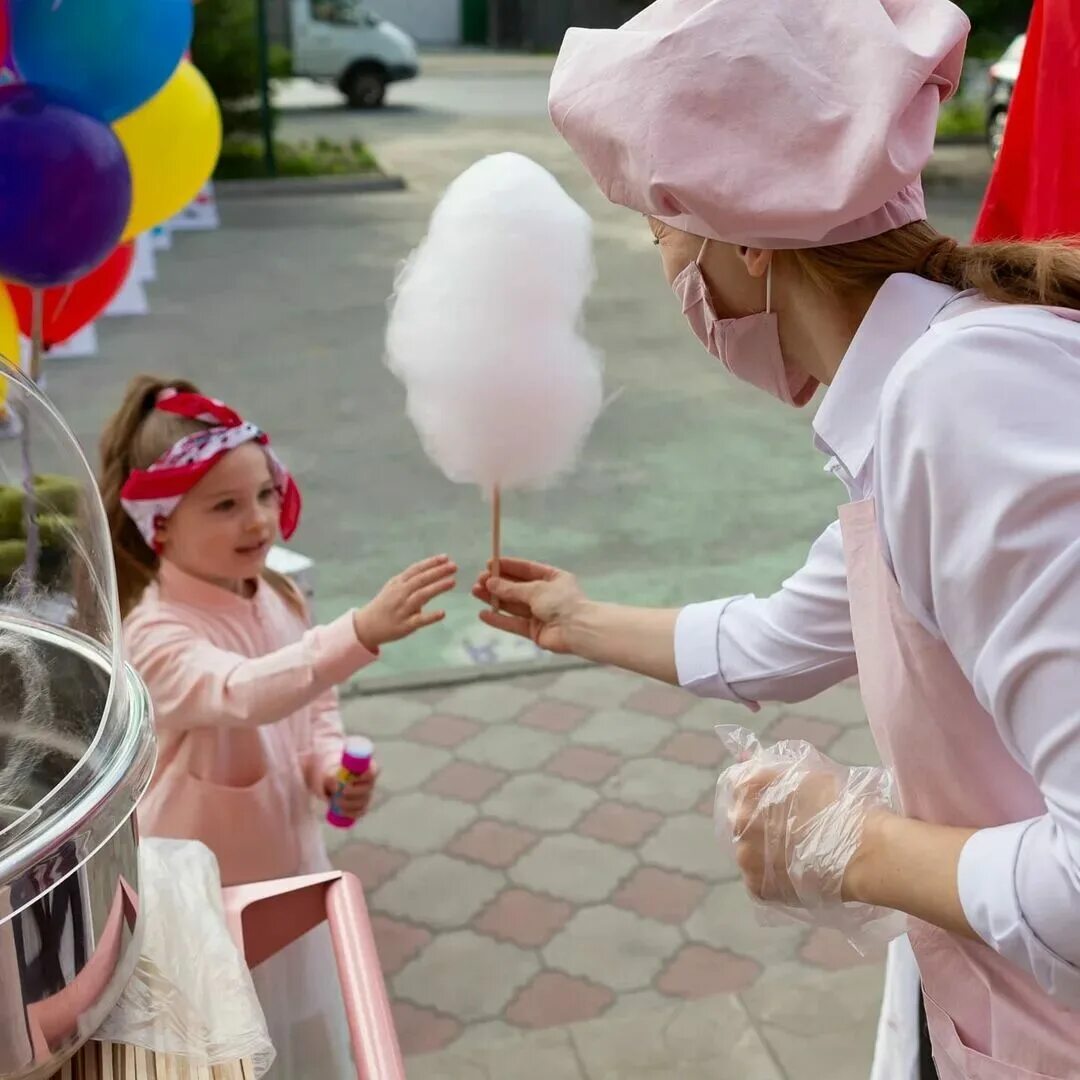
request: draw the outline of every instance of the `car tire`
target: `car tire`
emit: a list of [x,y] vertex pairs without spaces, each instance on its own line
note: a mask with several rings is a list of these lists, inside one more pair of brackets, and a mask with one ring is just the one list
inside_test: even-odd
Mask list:
[[987,130],[987,141],[990,154],[993,159],[997,158],[1003,141],[1008,110],[1004,108],[998,108],[988,117]]
[[350,69],[342,79],[340,89],[346,98],[348,107],[355,110],[364,110],[378,108],[384,104],[387,82],[385,72],[376,64],[359,64]]

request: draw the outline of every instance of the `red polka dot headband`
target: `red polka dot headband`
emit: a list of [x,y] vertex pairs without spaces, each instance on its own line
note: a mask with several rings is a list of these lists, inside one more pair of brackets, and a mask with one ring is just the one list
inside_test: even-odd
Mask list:
[[122,507],[135,523],[148,545],[157,550],[156,530],[175,510],[180,501],[213,467],[227,452],[253,441],[265,449],[274,483],[280,497],[280,532],[286,541],[294,534],[300,519],[302,503],[299,490],[291,475],[270,447],[268,436],[253,424],[244,421],[237,413],[221,402],[199,394],[164,391],[155,405],[155,409],[211,425],[181,439],[146,470],[132,470],[121,492]]

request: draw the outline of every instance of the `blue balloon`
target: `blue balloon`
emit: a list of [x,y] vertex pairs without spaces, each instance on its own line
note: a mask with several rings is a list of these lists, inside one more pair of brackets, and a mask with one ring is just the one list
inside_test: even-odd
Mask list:
[[190,44],[194,20],[192,0],[11,0],[11,33],[14,64],[25,80],[57,92],[79,109],[110,122],[132,112],[156,94],[175,71]]
[[132,193],[131,171],[119,139],[108,125],[71,107],[40,87],[22,84],[0,87],[0,278],[39,288],[61,285],[80,278],[101,263],[119,243],[130,212]]

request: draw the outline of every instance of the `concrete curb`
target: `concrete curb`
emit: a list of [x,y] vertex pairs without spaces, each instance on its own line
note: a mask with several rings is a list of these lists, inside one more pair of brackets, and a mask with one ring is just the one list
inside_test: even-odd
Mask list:
[[354,176],[290,177],[242,180],[238,179],[215,181],[214,190],[219,199],[229,199],[317,195],[344,195],[398,191],[406,190],[406,183],[401,176],[380,174],[375,176],[364,175]]
[[403,693],[505,680],[524,676],[581,669],[593,666],[591,662],[576,657],[554,656],[550,659],[538,659],[534,661],[504,662],[481,666],[432,669],[415,673],[359,678],[345,684],[339,689],[342,700],[396,693]]

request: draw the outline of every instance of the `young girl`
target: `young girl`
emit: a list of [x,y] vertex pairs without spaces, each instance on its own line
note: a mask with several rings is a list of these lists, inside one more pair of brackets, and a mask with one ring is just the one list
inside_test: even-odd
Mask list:
[[[128,656],[151,692],[160,742],[158,768],[138,814],[146,834],[200,840],[216,853],[225,886],[330,869],[319,823],[335,785],[343,740],[335,686],[377,658],[380,647],[441,620],[443,612],[425,612],[425,604],[453,587],[456,568],[445,555],[418,562],[390,581],[370,603],[324,626],[311,627],[298,590],[264,565],[275,538],[292,536],[300,516],[300,494],[263,433],[218,401],[202,397],[191,383],[140,376],[133,381],[101,439],[103,494],[112,529]],[[255,973],[284,1076],[339,1076],[340,1066],[314,1055],[341,1043],[339,1025],[329,1024],[319,1001],[332,1001],[336,982],[327,936],[317,946],[266,964]],[[360,817],[367,811],[378,771],[374,769],[343,792],[342,809],[347,816]]]

